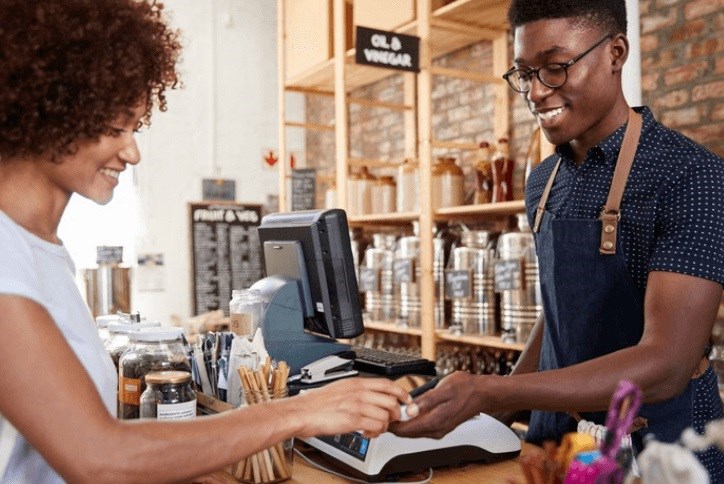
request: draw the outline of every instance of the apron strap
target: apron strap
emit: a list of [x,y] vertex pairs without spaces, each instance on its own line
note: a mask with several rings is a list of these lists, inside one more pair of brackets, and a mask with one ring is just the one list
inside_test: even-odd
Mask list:
[[545,187],[538,205],[536,209],[533,231],[535,233],[539,233],[540,225],[547,201],[553,184],[561,163],[561,157],[559,157],[557,162],[549,178]]
[[601,226],[601,236],[599,253],[603,255],[614,255],[616,251],[616,243],[618,228],[618,223],[620,219],[620,205],[627,180],[632,166],[642,127],[642,116],[630,108],[628,123],[617,161],[607,200],[600,214]]

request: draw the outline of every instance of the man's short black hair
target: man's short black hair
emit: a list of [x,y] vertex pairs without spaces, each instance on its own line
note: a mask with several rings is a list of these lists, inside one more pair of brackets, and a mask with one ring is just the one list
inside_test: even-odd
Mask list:
[[513,29],[530,22],[544,19],[575,18],[575,23],[584,27],[598,27],[611,33],[627,33],[627,24],[625,0],[512,0],[508,13],[508,20]]

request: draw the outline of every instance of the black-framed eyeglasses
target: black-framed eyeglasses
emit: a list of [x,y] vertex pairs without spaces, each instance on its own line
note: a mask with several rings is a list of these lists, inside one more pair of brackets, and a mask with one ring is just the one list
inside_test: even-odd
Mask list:
[[542,84],[550,88],[557,88],[562,86],[567,80],[567,72],[569,68],[599,46],[605,41],[613,37],[613,34],[608,34],[582,53],[569,61],[564,63],[553,63],[545,65],[536,69],[512,67],[502,76],[508,83],[512,89],[520,93],[526,93],[530,91],[534,74]]

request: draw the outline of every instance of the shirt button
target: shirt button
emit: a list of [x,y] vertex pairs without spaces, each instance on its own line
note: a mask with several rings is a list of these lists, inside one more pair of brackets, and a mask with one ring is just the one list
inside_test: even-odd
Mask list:
[[609,250],[613,247],[613,243],[609,241],[605,241],[603,245],[604,249]]
[[615,228],[611,225],[606,225],[604,229],[604,230],[606,233],[610,233],[614,232]]

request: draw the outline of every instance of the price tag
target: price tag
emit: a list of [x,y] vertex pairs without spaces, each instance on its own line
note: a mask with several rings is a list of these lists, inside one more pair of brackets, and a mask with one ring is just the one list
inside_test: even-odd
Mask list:
[[374,268],[360,267],[359,272],[359,292],[380,291],[380,283],[379,270]]
[[394,262],[394,268],[393,268],[395,280],[398,283],[410,283],[415,282],[414,273],[414,259],[396,259]]
[[523,259],[506,259],[496,261],[494,265],[494,276],[495,292],[502,292],[508,290],[518,290],[524,288],[523,273]]
[[446,296],[449,299],[469,298],[472,297],[472,271],[468,270],[446,270],[445,274],[446,278],[445,280]]

